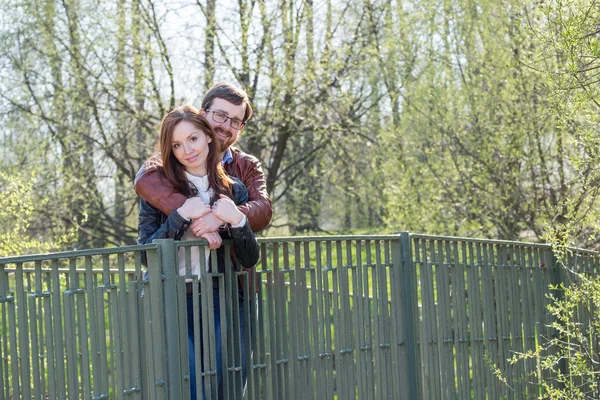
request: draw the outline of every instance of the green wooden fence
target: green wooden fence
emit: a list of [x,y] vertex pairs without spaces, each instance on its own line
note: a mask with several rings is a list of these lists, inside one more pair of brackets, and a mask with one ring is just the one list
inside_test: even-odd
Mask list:
[[[254,274],[230,268],[220,275],[213,264],[196,279],[203,284],[215,276],[221,284],[222,319],[228,322],[222,338],[228,342],[224,355],[225,399],[519,399],[539,393],[538,382],[520,379],[525,373],[539,369],[535,359],[514,367],[506,362],[513,352],[532,349],[545,337],[553,335],[546,309],[548,286],[562,279],[549,245],[432,236],[401,233],[395,235],[261,238],[261,259]],[[0,399],[189,399],[185,277],[177,277],[177,248],[184,247],[188,264],[191,256],[190,248],[205,243],[162,240],[149,245],[0,258]],[[246,315],[250,316],[246,335],[249,346],[247,387],[242,387],[238,324],[234,295],[240,278],[244,286]],[[209,398],[216,398],[214,351],[208,345],[202,350],[206,364],[197,370],[197,379],[204,382]],[[598,256],[595,252],[575,250],[569,260],[570,268],[598,273]],[[211,313],[205,313],[205,326],[195,331],[209,343],[214,343]],[[194,307],[211,308],[212,296],[200,296]],[[142,251],[148,252],[149,278],[143,280]],[[495,378],[492,366],[502,371],[509,386]]]

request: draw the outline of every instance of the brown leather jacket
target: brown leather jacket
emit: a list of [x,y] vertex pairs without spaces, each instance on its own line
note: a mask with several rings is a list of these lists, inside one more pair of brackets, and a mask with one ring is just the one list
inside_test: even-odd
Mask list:
[[[228,175],[236,177],[242,181],[248,190],[248,203],[239,206],[240,211],[246,215],[253,231],[257,232],[267,227],[272,217],[272,204],[267,191],[265,177],[260,163],[258,159],[241,151],[231,146],[232,162],[223,165]],[[185,196],[175,191],[170,182],[163,177],[161,168],[146,167],[146,171],[136,178],[135,187],[136,193],[154,207],[168,216],[188,199]]]

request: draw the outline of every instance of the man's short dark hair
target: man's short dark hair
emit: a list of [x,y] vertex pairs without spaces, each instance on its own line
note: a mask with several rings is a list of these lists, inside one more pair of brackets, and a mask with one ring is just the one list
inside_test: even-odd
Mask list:
[[206,110],[211,108],[213,99],[220,98],[236,105],[244,104],[246,105],[244,117],[242,122],[245,123],[249,120],[253,112],[247,93],[242,88],[238,88],[227,82],[218,82],[211,87],[203,98],[202,105],[202,109]]

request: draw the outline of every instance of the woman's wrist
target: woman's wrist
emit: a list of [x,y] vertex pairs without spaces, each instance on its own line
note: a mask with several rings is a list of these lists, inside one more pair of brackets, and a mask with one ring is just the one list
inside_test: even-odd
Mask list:
[[188,221],[190,221],[190,218],[188,217],[183,209],[183,206],[175,210],[182,218]]
[[238,228],[244,225],[246,221],[246,217],[243,213],[239,212],[239,216],[238,214],[232,221],[229,221],[230,224],[232,228]]

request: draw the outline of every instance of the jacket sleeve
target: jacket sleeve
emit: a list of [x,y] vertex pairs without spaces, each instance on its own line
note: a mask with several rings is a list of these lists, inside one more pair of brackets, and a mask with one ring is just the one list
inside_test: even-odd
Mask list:
[[242,180],[248,191],[248,202],[238,207],[240,211],[248,217],[251,229],[255,232],[259,232],[267,227],[271,221],[272,215],[272,204],[268,194],[265,177],[260,161],[254,157],[244,154],[239,154],[238,157],[244,157],[243,170],[239,172],[238,177]]
[[244,204],[249,201],[248,196],[248,191],[246,187],[239,179],[235,177],[231,177],[232,181],[233,181],[232,188],[233,200],[238,209],[240,208],[239,206]]
[[183,205],[187,199],[183,194],[176,192],[173,186],[167,179],[163,177],[162,168],[156,167],[147,169],[143,173],[142,168],[136,176],[135,189],[137,194],[150,205],[168,216],[174,211]]
[[148,244],[157,239],[172,238],[179,241],[190,224],[185,218],[181,217],[179,213],[175,211],[162,223],[163,214],[158,210],[153,207],[146,201],[142,199],[140,201],[138,230],[138,244]]
[[237,228],[230,228],[230,235],[234,242],[234,248],[236,260],[245,268],[253,268],[258,263],[260,252],[260,248],[255,234],[250,227],[248,220],[247,220],[244,226]]

